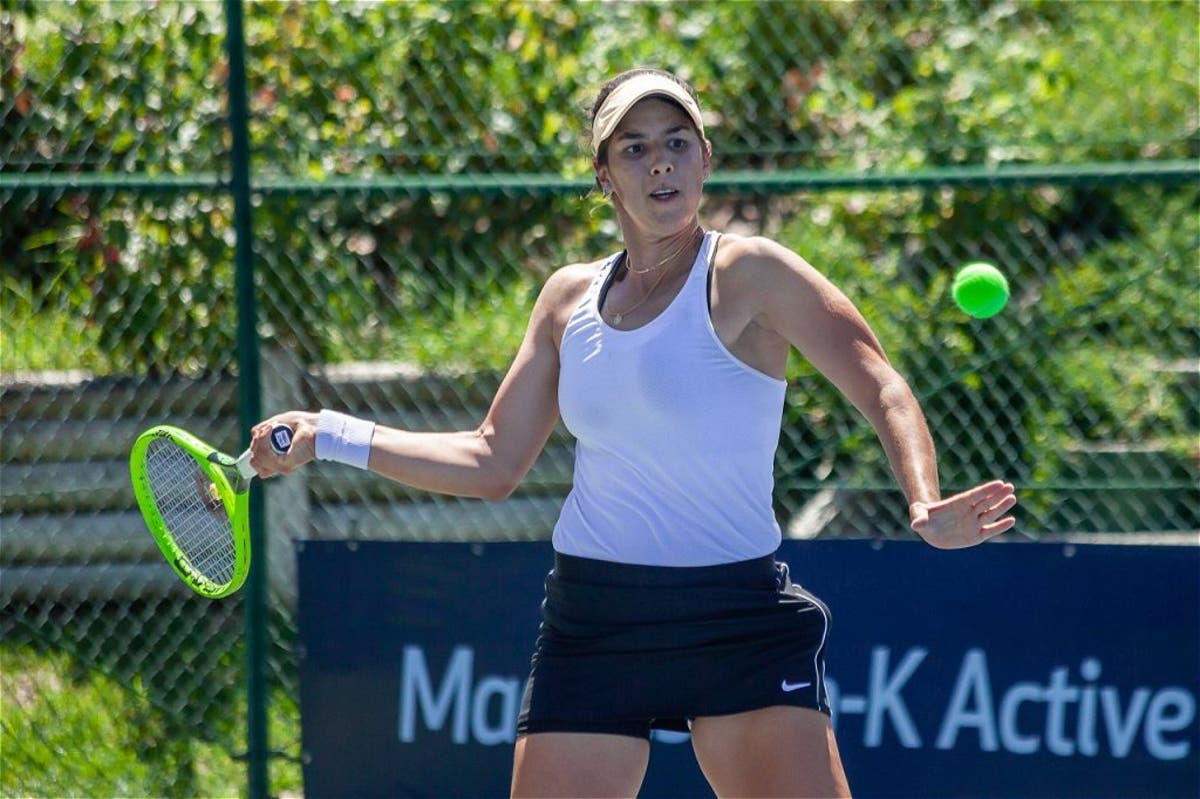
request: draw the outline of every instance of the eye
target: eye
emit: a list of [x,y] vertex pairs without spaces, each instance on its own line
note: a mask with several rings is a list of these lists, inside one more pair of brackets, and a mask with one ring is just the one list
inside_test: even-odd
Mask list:
[[644,148],[643,144],[639,143],[633,143],[624,149],[624,153],[627,155],[632,156],[640,155]]
[[673,138],[668,141],[668,145],[671,149],[678,150],[685,149],[688,145],[688,140],[681,138]]

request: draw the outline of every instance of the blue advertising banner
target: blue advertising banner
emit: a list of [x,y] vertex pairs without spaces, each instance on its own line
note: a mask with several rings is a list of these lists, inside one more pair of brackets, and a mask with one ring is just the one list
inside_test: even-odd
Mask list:
[[[779,551],[796,580],[823,598],[834,611],[827,670],[839,746],[857,797],[1194,797],[1200,794],[1200,547],[1067,546],[1044,544],[998,544],[945,553],[915,542],[787,541]],[[307,541],[298,543],[302,722],[305,792],[308,797],[506,796],[516,718],[540,615],[544,577],[553,560],[549,543],[449,544]],[[656,736],[642,797],[711,796],[684,735]]]

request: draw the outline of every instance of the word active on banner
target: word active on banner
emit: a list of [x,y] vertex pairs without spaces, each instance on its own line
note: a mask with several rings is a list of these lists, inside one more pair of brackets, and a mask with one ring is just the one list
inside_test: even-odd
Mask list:
[[[1154,687],[1141,685],[1126,688],[1102,683],[1103,666],[1099,658],[1085,658],[1074,671],[1066,665],[1051,665],[1046,678],[996,686],[991,678],[986,651],[977,647],[966,651],[953,683],[944,690],[921,690],[922,706],[910,705],[905,694],[930,650],[915,645],[894,658],[889,647],[877,646],[871,649],[866,693],[847,693],[834,678],[827,681],[835,725],[846,735],[846,716],[863,716],[861,744],[869,749],[881,747],[889,730],[904,748],[919,749],[928,745],[930,734],[921,732],[923,726],[936,731],[931,744],[941,751],[974,744],[982,751],[1029,755],[1045,752],[1061,757],[1102,755],[1119,759],[1128,757],[1138,740],[1156,760],[1178,760],[1189,756],[1193,745],[1186,732],[1196,717],[1196,697],[1192,690],[1181,686]],[[947,697],[942,708],[927,706],[929,696]],[[932,727],[930,711],[941,709]]]

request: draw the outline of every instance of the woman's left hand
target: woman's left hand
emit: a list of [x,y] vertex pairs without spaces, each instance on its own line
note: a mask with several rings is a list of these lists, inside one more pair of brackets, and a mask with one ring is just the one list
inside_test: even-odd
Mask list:
[[910,506],[911,527],[930,545],[943,549],[954,549],[974,546],[1012,528],[1016,522],[1014,517],[1006,515],[1017,503],[1013,485],[1000,480],[994,480],[937,502],[914,502]]

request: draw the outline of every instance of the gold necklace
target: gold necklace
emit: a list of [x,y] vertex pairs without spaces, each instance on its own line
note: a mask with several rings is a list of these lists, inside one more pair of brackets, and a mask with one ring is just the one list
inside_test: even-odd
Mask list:
[[656,270],[675,258],[692,244],[693,244],[698,232],[702,239],[704,232],[702,227],[697,227],[683,243],[680,247],[660,261],[655,265],[645,269],[633,269],[627,253],[624,266],[628,273],[639,274],[647,274]]
[[[643,305],[655,291],[663,280],[669,269],[663,269],[652,285],[636,303],[623,311],[610,313],[611,323],[615,326],[620,325],[625,317]],[[684,245],[654,267],[639,271],[631,268],[627,252],[623,266],[627,272],[638,274],[645,274],[661,267],[676,257],[694,241],[695,235],[693,234]],[[697,229],[703,238],[703,228],[697,228]]]
[[663,269],[648,291],[644,294],[640,300],[630,307],[621,312],[610,313],[610,318],[613,325],[619,326],[625,316],[637,309],[645,303],[654,292],[670,270]]

